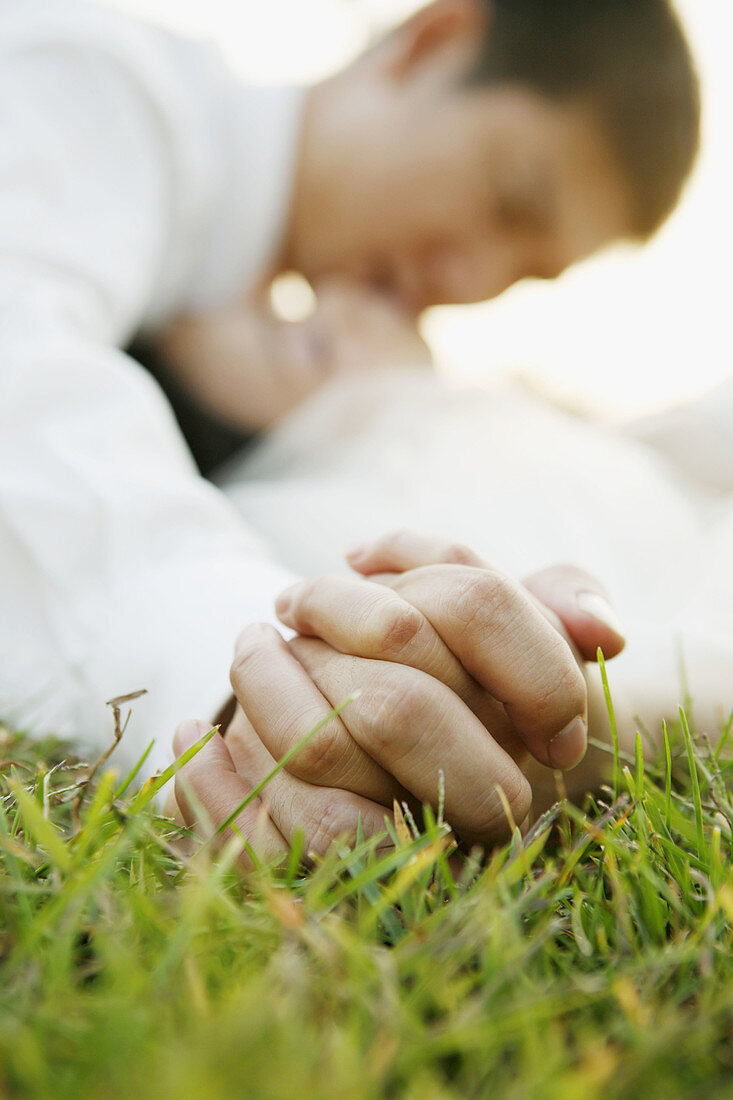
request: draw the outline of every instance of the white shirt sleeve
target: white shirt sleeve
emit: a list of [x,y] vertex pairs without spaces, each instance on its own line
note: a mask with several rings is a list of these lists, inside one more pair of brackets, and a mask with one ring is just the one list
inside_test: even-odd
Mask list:
[[[118,350],[137,329],[212,291],[202,272],[218,270],[212,249],[218,243],[226,276],[216,293],[233,295],[262,260],[277,228],[278,184],[265,210],[263,183],[252,182],[252,196],[239,189],[264,168],[284,167],[288,140],[262,147],[247,167],[243,151],[222,140],[242,105],[206,54],[127,21],[72,5],[23,0],[23,4],[0,4],[0,641],[0,716],[19,728],[61,734],[100,748],[110,741],[111,720],[105,700],[143,687],[150,693],[137,703],[117,759],[129,768],[152,738],[157,741],[147,771],[167,762],[175,723],[190,715],[210,720],[226,697],[232,646],[238,631],[251,620],[272,619],[272,597],[293,578],[270,558],[220,491],[199,477],[162,394],[143,370]],[[245,234],[250,219],[254,240],[250,249],[229,244],[220,222],[234,216],[233,190],[247,210],[235,227]]]

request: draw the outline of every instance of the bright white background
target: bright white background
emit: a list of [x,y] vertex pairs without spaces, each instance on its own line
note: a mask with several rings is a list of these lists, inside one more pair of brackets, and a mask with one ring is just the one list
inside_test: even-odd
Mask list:
[[[436,310],[425,320],[426,333],[446,369],[466,377],[485,378],[510,369],[534,375],[555,393],[611,413],[640,411],[690,395],[733,373],[733,339],[730,332],[733,248],[733,156],[730,149],[733,136],[733,6],[726,0],[677,0],[697,54],[703,78],[706,108],[703,158],[682,206],[652,245],[641,251],[629,249],[597,258],[567,273],[555,284],[522,283],[495,302],[480,306]],[[103,0],[177,30],[217,40],[238,72],[257,81],[305,81],[318,78],[347,59],[375,32],[418,5],[414,0]]]

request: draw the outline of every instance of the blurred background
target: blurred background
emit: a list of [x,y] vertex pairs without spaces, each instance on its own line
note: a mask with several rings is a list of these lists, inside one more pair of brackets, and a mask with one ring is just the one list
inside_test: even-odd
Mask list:
[[[730,54],[733,37],[733,6],[725,0],[676,0],[699,62],[705,102],[705,127],[702,160],[680,208],[653,243],[644,249],[620,248],[572,269],[554,284],[524,282],[490,304],[433,310],[425,317],[424,330],[443,371],[476,381],[519,371],[562,400],[612,416],[641,413],[693,395],[733,373],[733,340],[730,333],[733,248],[733,65]],[[100,1],[177,30],[218,42],[238,74],[257,82],[308,82],[330,73],[361,49],[373,36],[421,5],[412,0],[117,0]],[[305,293],[292,284],[283,295],[289,309],[297,310]]]

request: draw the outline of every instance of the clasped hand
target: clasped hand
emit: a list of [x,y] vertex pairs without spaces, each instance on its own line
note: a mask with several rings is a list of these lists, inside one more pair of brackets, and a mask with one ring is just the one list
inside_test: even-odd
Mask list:
[[[299,583],[281,595],[275,605],[281,622],[296,633],[288,642],[269,624],[249,625],[239,637],[230,677],[237,705],[223,738],[219,733],[178,773],[175,798],[186,824],[193,826],[202,808],[214,828],[223,822],[286,753],[348,697],[357,696],[337,717],[327,721],[233,823],[259,857],[272,858],[287,850],[297,829],[303,832],[307,852],[322,854],[336,837],[355,834],[360,819],[366,836],[383,832],[395,798],[416,807],[437,803],[441,771],[444,777],[445,817],[463,842],[490,845],[509,832],[507,809],[521,827],[530,815],[532,791],[523,769],[531,758],[550,769],[570,769],[582,759],[587,746],[588,684],[586,665],[600,646],[609,659],[623,648],[623,639],[599,583],[578,569],[558,566],[519,583],[465,548],[406,532],[391,536],[348,557],[358,576],[329,576]],[[180,725],[173,744],[178,755],[210,728],[208,723],[192,721]]]

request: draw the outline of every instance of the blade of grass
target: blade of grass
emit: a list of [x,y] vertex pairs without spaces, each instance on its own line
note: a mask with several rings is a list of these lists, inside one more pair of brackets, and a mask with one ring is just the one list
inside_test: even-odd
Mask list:
[[645,791],[644,776],[644,763],[643,744],[641,735],[637,730],[635,741],[636,771],[635,769],[635,796],[638,803],[643,800]]
[[705,858],[705,843],[702,805],[699,778],[693,743],[685,709],[680,707],[679,712],[687,750],[688,762],[693,796],[697,841],[697,853],[702,862]]
[[668,729],[666,720],[662,723],[665,757],[665,822],[668,832],[671,830],[672,800],[672,765],[671,748]]
[[128,811],[129,817],[138,813],[149,804],[156,795],[208,742],[216,733],[219,727],[215,726],[193,744],[160,775],[147,782],[141,789],[133,800]]
[[68,872],[72,865],[71,855],[63,836],[52,823],[45,818],[41,807],[16,778],[9,780],[8,786],[15,798],[22,817],[23,826],[33,837],[37,844],[41,846],[60,869]]
[[604,656],[600,646],[597,651],[597,658],[602,680],[604,694],[609,721],[613,748],[614,767],[613,772],[614,800],[618,800],[621,790],[621,775],[619,751],[619,742],[617,724],[609,684]]
[[121,783],[115,792],[114,797],[115,801],[119,799],[124,795],[140,772],[154,746],[155,742],[153,739],[148,745],[139,759],[131,771]]
[[262,792],[275,776],[289,764],[301,749],[311,741],[329,722],[340,715],[351,702],[358,698],[359,693],[355,692],[350,697],[333,709],[308,733],[291,747],[277,763],[273,769],[251,790],[247,796],[227,817],[217,828],[215,835],[220,835],[229,828],[236,819]]

